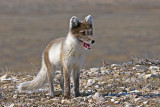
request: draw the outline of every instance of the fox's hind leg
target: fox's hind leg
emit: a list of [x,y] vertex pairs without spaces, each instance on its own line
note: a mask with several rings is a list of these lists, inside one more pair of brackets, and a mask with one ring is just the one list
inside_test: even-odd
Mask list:
[[[49,86],[49,93],[50,97],[54,97],[54,76],[55,68],[54,67],[50,67],[46,70],[48,71],[47,74]],[[53,72],[53,70],[54,70],[54,71]]]
[[60,82],[60,86],[63,92],[64,92],[64,83],[63,70],[63,66],[61,69],[61,73]]

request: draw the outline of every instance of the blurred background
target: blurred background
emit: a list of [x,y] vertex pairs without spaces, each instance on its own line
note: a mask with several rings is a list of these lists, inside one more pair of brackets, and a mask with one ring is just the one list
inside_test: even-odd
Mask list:
[[102,59],[109,63],[121,63],[126,62],[131,60],[131,57],[146,58],[159,58],[160,54],[160,0],[0,0],[0,68],[2,69],[6,67],[6,66],[12,70],[17,72],[22,71],[29,72],[35,70],[35,68],[41,66],[41,56],[44,49],[50,40],[64,36],[68,33],[69,20],[73,15],[78,17],[80,20],[84,20],[84,17],[90,14],[94,17],[94,35],[96,43],[92,45],[92,49],[88,53],[83,68],[96,67],[102,66]]

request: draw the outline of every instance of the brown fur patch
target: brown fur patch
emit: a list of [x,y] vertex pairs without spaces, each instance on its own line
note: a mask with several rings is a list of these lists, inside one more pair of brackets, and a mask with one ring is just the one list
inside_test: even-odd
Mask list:
[[81,30],[92,29],[92,27],[89,23],[85,22],[81,22],[77,25],[78,26],[71,29],[72,34],[79,34],[79,33]]
[[71,29],[71,33],[79,40],[81,41],[85,41],[89,42],[94,39],[92,37],[93,32],[92,34],[93,29],[92,31],[92,26],[87,22],[79,22],[79,24],[77,25],[78,26]]

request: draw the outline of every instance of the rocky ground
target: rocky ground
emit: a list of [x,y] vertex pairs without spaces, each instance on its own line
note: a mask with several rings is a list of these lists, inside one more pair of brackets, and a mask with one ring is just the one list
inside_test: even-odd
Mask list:
[[[134,59],[134,61],[126,63],[120,64],[107,64],[103,67],[98,68],[82,69],[80,77],[80,84],[81,96],[76,98],[72,97],[72,98],[68,100],[63,98],[63,94],[62,93],[59,85],[60,71],[56,71],[55,86],[55,90],[56,98],[49,98],[48,94],[47,87],[38,90],[38,92],[30,92],[26,93],[22,92],[18,92],[16,86],[20,83],[24,81],[33,80],[34,76],[26,74],[19,73],[15,73],[7,72],[7,74],[1,74],[0,81],[0,107],[8,107],[27,106],[42,107],[47,106],[45,107],[52,106],[71,106],[73,107],[78,106],[78,107],[82,106],[86,107],[87,106],[98,106],[133,107],[160,107],[160,73],[159,60],[150,61],[148,60],[138,60]],[[71,83],[71,87],[73,86]]]

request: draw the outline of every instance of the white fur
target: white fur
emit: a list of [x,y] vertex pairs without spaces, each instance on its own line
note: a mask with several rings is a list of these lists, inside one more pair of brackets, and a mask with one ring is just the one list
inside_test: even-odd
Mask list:
[[79,44],[79,43],[75,37],[69,33],[64,44],[65,47],[63,48],[65,49],[63,54],[66,54],[62,56],[64,56],[64,60],[67,66],[68,64],[68,66],[71,65],[75,64],[75,65],[80,67],[83,63],[85,56],[85,50],[81,44]]
[[93,21],[93,19],[91,15],[89,15],[85,17],[85,21],[89,23],[90,25],[94,26]]
[[62,42],[55,44],[53,44],[49,51],[49,59],[50,61],[53,65],[58,66],[60,65],[60,57],[61,47],[62,43],[61,45]]
[[[53,44],[49,50],[49,55],[48,55],[50,63],[56,67],[55,71],[57,70],[58,66],[62,66],[71,67],[71,69],[72,70],[73,70],[72,67],[77,67],[79,69],[82,65],[83,63],[85,58],[86,52],[84,48],[74,36],[69,32],[66,38],[63,42],[63,47],[62,45],[62,41],[58,43],[57,42]],[[47,82],[47,70],[46,66],[44,62],[44,53],[42,56],[42,66],[40,72],[38,74],[32,81],[24,82],[19,85],[18,86],[18,90],[21,91],[28,90],[33,91],[35,89],[39,88],[44,85],[43,84]],[[70,24],[69,28],[71,29],[73,27],[77,26],[79,22],[80,21],[76,18],[78,17],[73,16],[70,20]],[[86,21],[93,25],[93,21],[92,16],[88,15],[85,19]],[[61,58],[60,55],[62,52],[62,62],[59,61],[61,61],[60,58]],[[70,69],[70,68],[66,68],[69,69]],[[62,64],[64,65],[61,65]]]
[[72,28],[77,26],[79,22],[78,18],[75,16],[73,16],[70,20],[69,28],[72,29]]
[[46,67],[44,63],[43,58],[42,59],[42,66],[40,70],[40,71],[35,78],[31,81],[24,82],[19,84],[17,88],[18,88],[18,90],[22,92],[24,91],[28,92],[26,91],[35,91],[35,89],[37,89],[41,87],[46,83],[47,79],[46,77],[47,71]]

